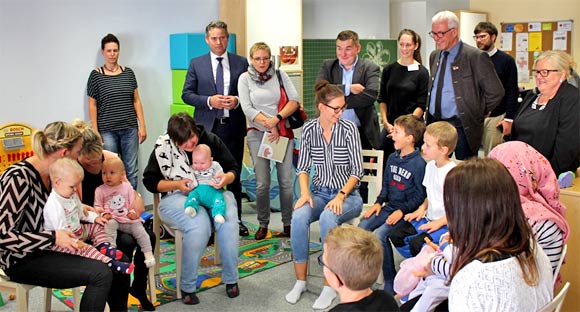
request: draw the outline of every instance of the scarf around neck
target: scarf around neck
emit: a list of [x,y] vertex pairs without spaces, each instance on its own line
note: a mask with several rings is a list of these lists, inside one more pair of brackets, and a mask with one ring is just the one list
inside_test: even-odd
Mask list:
[[[192,189],[198,184],[193,173],[189,159],[186,152],[176,146],[167,133],[165,133],[156,140],[154,149],[156,158],[161,172],[165,179],[175,181],[185,179],[189,179],[193,181]],[[175,192],[179,190],[175,190],[167,193]]]
[[256,70],[253,65],[250,64],[249,68],[248,66],[248,72],[251,79],[259,84],[263,84],[266,82],[271,79],[274,74],[274,69],[272,65],[272,62],[270,60],[270,65],[265,73],[261,73]]

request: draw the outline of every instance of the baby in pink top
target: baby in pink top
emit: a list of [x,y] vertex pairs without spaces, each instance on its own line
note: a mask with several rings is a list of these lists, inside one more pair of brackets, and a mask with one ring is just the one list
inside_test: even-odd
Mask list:
[[130,234],[134,237],[145,256],[145,263],[148,268],[155,265],[155,261],[149,236],[142,224],[142,222],[136,212],[131,208],[134,200],[134,191],[130,183],[122,180],[125,176],[125,170],[123,162],[120,158],[110,158],[103,161],[102,176],[104,184],[98,187],[95,192],[94,207],[102,212],[103,217],[109,220],[105,227],[105,232],[112,246],[116,246],[117,230]]

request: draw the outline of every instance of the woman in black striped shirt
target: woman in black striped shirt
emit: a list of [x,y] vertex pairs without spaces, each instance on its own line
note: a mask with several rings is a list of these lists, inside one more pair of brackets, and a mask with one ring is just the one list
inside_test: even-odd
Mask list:
[[[357,188],[364,172],[362,164],[361,143],[357,126],[352,122],[341,118],[342,113],[346,107],[344,93],[337,87],[324,80],[315,85],[316,93],[315,102],[319,111],[319,117],[309,121],[303,126],[297,170],[301,194],[295,205],[291,226],[291,242],[293,251],[295,272],[297,281],[294,287],[285,297],[288,302],[294,304],[300,299],[300,295],[306,290],[306,282],[309,241],[309,227],[311,222],[320,221],[320,231],[322,242],[330,229],[359,216],[362,209],[362,199]],[[313,306],[314,309],[327,309],[331,304],[337,293],[325,283],[325,287]],[[312,166],[314,171],[311,188],[309,184],[309,174]]]
[[133,188],[137,189],[138,173],[138,146],[145,141],[147,135],[142,106],[137,87],[137,82],[133,71],[129,68],[118,64],[119,50],[120,46],[119,41],[113,34],[109,34],[101,40],[101,52],[105,60],[105,65],[92,71],[87,82],[87,90],[90,122],[93,129],[99,133],[104,143],[104,149],[119,154],[126,168],[127,177]]

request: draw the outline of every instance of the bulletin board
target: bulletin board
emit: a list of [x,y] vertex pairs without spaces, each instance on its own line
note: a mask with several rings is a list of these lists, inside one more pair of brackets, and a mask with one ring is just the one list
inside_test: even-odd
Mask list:
[[528,82],[530,78],[535,59],[539,56],[542,51],[551,50],[562,50],[571,55],[573,20],[562,20],[560,21],[526,22],[512,23],[501,23],[501,33],[499,38],[501,45],[500,49],[511,55],[514,59],[518,68],[518,82]]

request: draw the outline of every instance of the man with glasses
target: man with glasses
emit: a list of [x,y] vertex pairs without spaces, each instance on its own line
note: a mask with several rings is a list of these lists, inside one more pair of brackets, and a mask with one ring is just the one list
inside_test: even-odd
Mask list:
[[508,54],[496,48],[495,43],[498,33],[497,27],[489,22],[479,22],[475,28],[473,37],[479,49],[486,52],[490,56],[495,68],[497,74],[505,90],[505,94],[498,106],[485,118],[482,143],[482,147],[486,157],[494,146],[504,143],[504,136],[509,136],[511,132],[512,123],[518,108],[517,97],[518,99],[517,68],[514,59]]
[[[210,49],[210,53],[191,59],[182,94],[182,98],[184,102],[195,107],[194,117],[196,124],[203,126],[205,130],[215,133],[226,145],[241,169],[244,152],[244,141],[246,134],[246,119],[238,100],[238,77],[248,69],[248,63],[246,58],[227,52],[229,36],[226,23],[222,21],[211,21],[205,29],[206,35],[205,39]],[[249,236],[248,228],[241,221],[242,194],[240,177],[236,176],[234,182],[228,185],[228,190],[233,193],[237,204],[239,223],[239,236]]]
[[481,145],[484,118],[499,104],[504,94],[504,89],[499,79],[489,56],[476,48],[464,43],[459,39],[458,18],[452,11],[441,11],[432,18],[432,31],[428,33],[435,41],[437,49],[430,54],[430,67],[431,81],[427,123],[438,121],[448,121],[457,129],[458,141],[455,151],[455,159],[464,160],[477,155],[478,150]]
[[333,59],[324,61],[318,75],[316,82],[326,80],[337,86],[345,93],[346,99],[346,109],[343,114],[342,118],[352,121],[356,124],[359,130],[361,140],[362,148],[365,149],[379,148],[380,141],[379,136],[380,131],[377,112],[374,104],[377,98],[379,89],[379,78],[380,70],[379,66],[366,59],[359,58],[358,55],[361,49],[358,34],[351,30],[346,30],[339,33],[336,40],[336,51],[337,59]]

